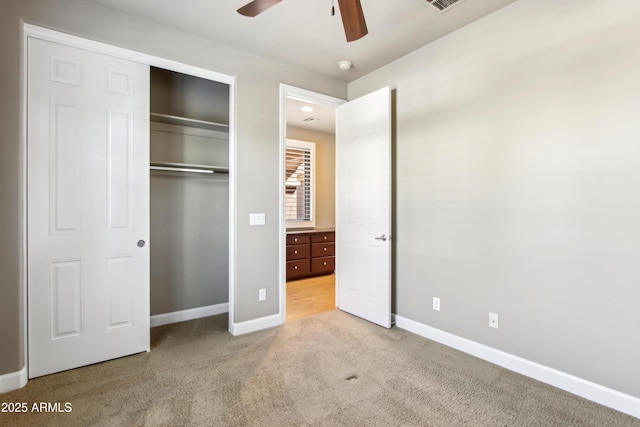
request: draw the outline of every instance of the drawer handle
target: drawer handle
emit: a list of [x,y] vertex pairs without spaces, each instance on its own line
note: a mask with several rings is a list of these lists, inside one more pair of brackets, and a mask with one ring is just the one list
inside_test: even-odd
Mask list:
[[296,238],[294,238],[294,242],[297,242],[299,240]]
[[298,268],[298,266],[294,266],[294,270],[297,270]]
[[327,264],[326,260],[324,263],[323,261],[323,265],[326,266]]
[[325,247],[322,249],[325,251],[327,251],[327,248]]
[[297,254],[299,252],[296,250],[294,250],[294,254]]
[[323,236],[323,239],[326,240],[327,238],[327,236]]

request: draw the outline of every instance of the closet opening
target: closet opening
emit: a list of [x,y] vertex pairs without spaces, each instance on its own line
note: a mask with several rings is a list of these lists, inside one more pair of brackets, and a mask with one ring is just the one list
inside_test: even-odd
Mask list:
[[150,302],[151,327],[229,312],[229,163],[230,85],[215,81],[151,66],[150,73]]

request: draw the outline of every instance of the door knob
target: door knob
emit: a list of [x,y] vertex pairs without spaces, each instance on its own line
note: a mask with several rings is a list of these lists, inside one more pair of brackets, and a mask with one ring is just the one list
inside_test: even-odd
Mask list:
[[378,237],[375,237],[375,241],[376,240],[386,241],[387,240],[387,236],[384,234]]
[[137,246],[141,248],[145,246],[146,242],[144,240],[140,240],[137,242]]

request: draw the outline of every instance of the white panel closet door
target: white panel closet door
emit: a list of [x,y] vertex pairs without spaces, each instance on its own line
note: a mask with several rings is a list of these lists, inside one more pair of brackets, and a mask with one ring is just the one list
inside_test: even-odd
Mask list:
[[337,302],[340,309],[385,327],[391,327],[391,95],[390,88],[386,87],[340,106],[337,112],[337,131],[336,154],[337,171],[336,248],[336,276],[338,293]]
[[35,377],[149,350],[149,245],[149,156],[149,66],[33,38],[28,39],[28,230],[29,377]]

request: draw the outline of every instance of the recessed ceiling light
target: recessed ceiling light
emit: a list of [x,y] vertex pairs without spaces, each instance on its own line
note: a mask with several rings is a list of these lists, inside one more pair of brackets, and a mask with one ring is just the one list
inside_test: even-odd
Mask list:
[[313,110],[312,106],[306,105],[302,107],[301,106],[301,110],[308,113],[308,112],[312,112]]

